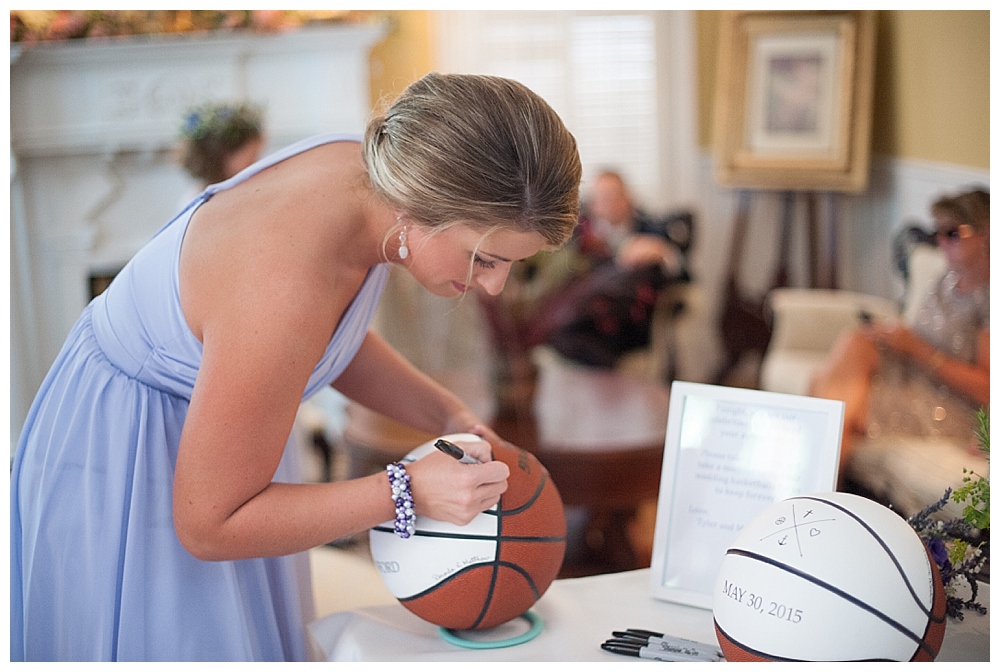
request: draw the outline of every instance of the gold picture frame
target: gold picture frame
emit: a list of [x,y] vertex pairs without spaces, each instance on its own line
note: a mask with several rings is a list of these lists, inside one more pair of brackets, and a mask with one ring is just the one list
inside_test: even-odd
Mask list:
[[716,179],[722,185],[758,189],[860,192],[868,186],[875,47],[875,11],[727,11],[723,13],[716,93],[715,120]]

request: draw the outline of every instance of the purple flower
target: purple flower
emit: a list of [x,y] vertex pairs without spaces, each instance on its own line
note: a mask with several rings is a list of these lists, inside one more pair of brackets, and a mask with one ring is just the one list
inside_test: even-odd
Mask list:
[[188,114],[185,120],[184,129],[185,133],[191,134],[196,129],[200,122],[200,117],[199,113],[195,111]]
[[928,547],[936,563],[941,566],[948,561],[948,557],[947,550],[942,540],[938,538],[931,538],[928,542]]
[[943,541],[938,538],[932,538],[927,541],[927,545],[934,560],[941,571],[943,581],[946,585],[952,576],[952,565],[948,557],[948,551]]

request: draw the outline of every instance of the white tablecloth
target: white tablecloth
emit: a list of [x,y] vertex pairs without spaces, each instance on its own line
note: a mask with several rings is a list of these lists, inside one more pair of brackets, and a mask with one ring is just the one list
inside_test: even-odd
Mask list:
[[[658,600],[649,596],[649,568],[629,572],[555,581],[532,609],[544,621],[544,629],[534,640],[512,647],[484,650],[461,648],[442,639],[436,626],[419,618],[397,603],[334,613],[309,625],[310,633],[328,661],[582,661],[621,662],[639,660],[602,651],[600,644],[611,637],[613,631],[634,628],[651,630],[716,645],[711,611]],[[938,661],[989,661],[989,616],[966,611],[964,621],[949,620]],[[989,585],[980,585],[980,603],[989,608]],[[523,620],[518,618],[511,628],[519,627]]]

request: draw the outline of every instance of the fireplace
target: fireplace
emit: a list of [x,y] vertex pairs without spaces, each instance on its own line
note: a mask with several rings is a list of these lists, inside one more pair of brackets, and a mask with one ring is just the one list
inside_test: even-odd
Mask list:
[[103,281],[114,275],[177,210],[181,200],[194,186],[176,162],[175,151],[182,115],[188,107],[209,100],[246,99],[264,106],[269,151],[320,132],[362,133],[369,110],[368,51],[385,33],[381,25],[337,25],[305,28],[278,34],[239,33],[138,37],[11,46],[11,434],[13,446],[32,397],[76,318]]

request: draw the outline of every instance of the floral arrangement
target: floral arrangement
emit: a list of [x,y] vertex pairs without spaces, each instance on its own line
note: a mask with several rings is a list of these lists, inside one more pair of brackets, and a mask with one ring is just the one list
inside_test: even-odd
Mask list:
[[181,129],[181,135],[188,140],[199,140],[210,136],[218,139],[227,146],[237,146],[244,138],[259,136],[262,131],[262,109],[258,106],[246,103],[209,102],[189,110],[186,114]]
[[[989,477],[966,471],[962,486],[954,491],[949,488],[940,500],[909,518],[908,522],[925,542],[940,570],[946,593],[948,615],[961,620],[963,616],[962,610],[967,608],[985,615],[987,609],[978,603],[978,582],[989,561]],[[982,450],[989,455],[989,415],[985,409],[980,409],[978,417],[979,426],[976,431]],[[966,504],[962,517],[949,520],[936,520],[932,516],[947,504],[949,500]]]
[[294,28],[311,23],[333,23],[364,20],[372,12],[355,10],[74,10],[10,10],[10,41],[27,43],[43,41],[137,35],[223,30],[249,30],[263,32],[274,32]]

